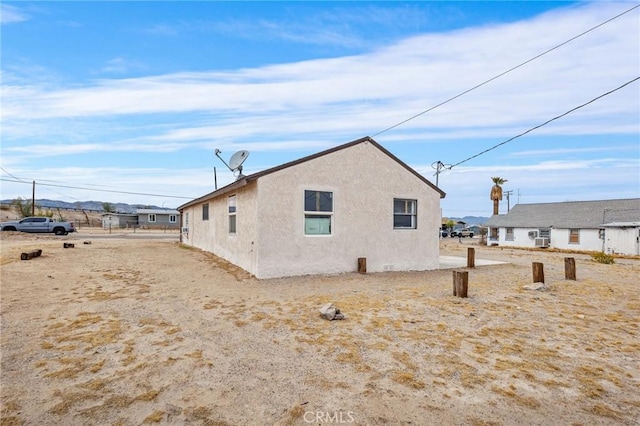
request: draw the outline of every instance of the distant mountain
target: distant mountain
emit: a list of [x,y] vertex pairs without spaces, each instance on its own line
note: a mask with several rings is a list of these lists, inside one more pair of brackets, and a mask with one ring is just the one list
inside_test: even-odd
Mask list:
[[455,222],[462,221],[463,223],[464,221],[467,226],[476,225],[481,225],[485,223],[489,218],[488,217],[472,216],[466,216],[462,218],[450,217],[446,218],[452,220]]
[[[88,201],[68,202],[56,200],[44,199],[36,199],[35,203],[37,207],[46,208],[76,209],[90,211],[104,211],[104,202],[100,201]],[[112,208],[118,213],[135,213],[137,209],[145,208],[154,209],[161,209],[161,207],[150,205],[144,205],[140,204],[132,205],[124,203],[109,203]],[[9,204],[14,200],[1,200],[0,204]]]

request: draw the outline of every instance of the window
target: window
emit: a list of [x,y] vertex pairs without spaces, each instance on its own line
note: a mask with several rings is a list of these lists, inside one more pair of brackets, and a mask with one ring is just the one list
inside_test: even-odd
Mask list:
[[333,210],[333,193],[324,191],[304,190],[305,235],[331,235],[332,231],[331,226]]
[[550,229],[546,228],[548,229],[539,229],[539,237],[542,238],[550,238]]
[[186,213],[185,214],[185,227],[189,228],[189,212],[188,212]]
[[580,242],[579,233],[579,229],[570,229],[569,232],[569,243],[572,244],[579,244]]
[[236,214],[237,210],[236,203],[236,195],[232,195],[228,197],[228,205],[229,227],[229,234],[236,234]]
[[202,207],[202,220],[205,221],[209,220],[209,205],[208,203],[204,203]]
[[394,229],[417,229],[417,201],[408,199],[394,199]]
[[176,223],[177,221],[176,215],[169,215],[169,222],[172,223]]
[[154,214],[149,214],[148,217],[148,221],[149,223],[153,223],[156,222],[156,215]]
[[512,227],[507,227],[506,229],[506,233],[505,240],[508,241],[514,241],[514,228]]

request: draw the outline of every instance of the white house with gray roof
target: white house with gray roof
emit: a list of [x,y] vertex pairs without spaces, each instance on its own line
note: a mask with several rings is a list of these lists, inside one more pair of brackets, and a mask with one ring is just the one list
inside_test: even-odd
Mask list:
[[310,156],[240,178],[235,182],[183,205],[177,209],[182,213],[181,238],[182,243],[211,252],[243,268],[258,278],[270,278],[301,275],[352,272],[357,270],[359,258],[366,258],[366,272],[421,270],[438,269],[439,263],[440,200],[446,194],[368,136]]
[[137,209],[136,214],[106,213],[102,213],[102,224],[104,229],[121,228],[129,228],[140,227],[146,229],[178,229],[180,222],[180,212],[172,209],[142,209]]
[[488,244],[501,246],[524,247],[552,247],[562,249],[593,251],[602,251],[613,254],[640,255],[640,198],[626,199],[528,204],[517,204],[506,214],[493,216],[484,225],[491,229],[498,228],[498,239],[489,239]]

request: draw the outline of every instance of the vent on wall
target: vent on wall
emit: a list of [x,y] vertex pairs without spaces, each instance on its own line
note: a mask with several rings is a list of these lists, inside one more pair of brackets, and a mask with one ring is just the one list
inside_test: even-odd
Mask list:
[[189,232],[189,228],[187,227],[183,227],[182,229],[182,233],[187,233]]
[[529,238],[532,239],[537,238],[538,236],[538,231],[529,231],[528,234]]
[[535,238],[535,245],[536,247],[545,248],[549,247],[549,238],[548,238],[542,237],[544,238]]

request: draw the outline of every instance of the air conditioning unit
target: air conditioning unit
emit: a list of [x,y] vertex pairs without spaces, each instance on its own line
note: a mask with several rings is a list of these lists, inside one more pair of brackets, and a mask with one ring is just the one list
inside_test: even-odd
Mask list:
[[189,232],[189,228],[187,227],[183,227],[182,229],[182,233],[187,233]]
[[529,238],[532,239],[537,238],[538,236],[538,231],[529,231],[528,234]]
[[549,247],[549,238],[543,237],[541,238],[535,238],[535,246],[541,248],[545,248]]

